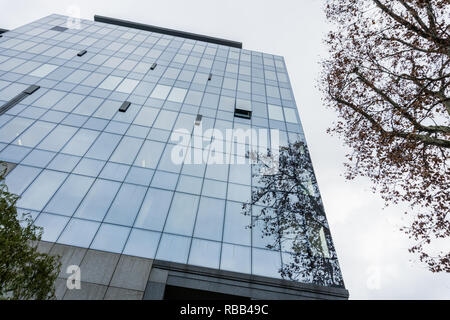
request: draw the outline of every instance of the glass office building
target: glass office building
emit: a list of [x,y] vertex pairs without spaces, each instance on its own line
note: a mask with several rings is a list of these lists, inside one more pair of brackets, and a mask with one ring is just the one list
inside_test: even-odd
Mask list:
[[[270,239],[262,238],[259,228],[246,228],[251,222],[251,217],[242,214],[242,204],[250,199],[253,183],[251,163],[232,164],[173,162],[174,148],[180,147],[173,135],[180,129],[187,130],[193,138],[195,125],[206,129],[267,129],[267,141],[275,140],[270,130],[277,130],[280,145],[304,139],[301,125],[283,57],[242,49],[241,43],[162,29],[110,19],[82,20],[78,21],[59,15],[52,15],[2,34],[0,44],[0,160],[9,163],[12,169],[4,179],[10,191],[21,196],[17,204],[18,212],[30,212],[35,224],[44,228],[43,240],[50,243],[165,262],[169,265],[183,265],[219,271],[226,275],[238,274],[281,282],[279,269],[287,255],[281,250],[270,250],[265,247]],[[348,294],[339,279],[333,293],[325,296],[345,298]],[[207,160],[210,140],[203,137],[199,149]],[[327,250],[334,250],[332,243],[327,242]],[[225,157],[236,152],[223,150]],[[251,142],[243,145],[247,150]]]

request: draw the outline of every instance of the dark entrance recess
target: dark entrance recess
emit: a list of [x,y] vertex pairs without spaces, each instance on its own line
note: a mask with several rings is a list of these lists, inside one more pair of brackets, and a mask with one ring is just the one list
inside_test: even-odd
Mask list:
[[225,294],[214,292],[200,290],[188,288],[167,285],[166,284],[164,296],[164,300],[250,300],[250,298],[246,297]]

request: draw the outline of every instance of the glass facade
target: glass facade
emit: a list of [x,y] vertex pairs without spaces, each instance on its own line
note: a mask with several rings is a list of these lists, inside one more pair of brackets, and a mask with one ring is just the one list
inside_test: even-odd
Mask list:
[[[0,160],[16,163],[17,167],[5,178],[10,190],[22,197],[17,204],[21,211],[31,212],[37,225],[44,227],[43,240],[106,251],[272,277],[280,277],[278,270],[282,262],[283,252],[265,249],[267,239],[261,239],[258,228],[248,229],[252,218],[241,214],[242,203],[249,200],[254,182],[249,164],[184,163],[178,164],[170,160],[177,142],[172,139],[174,131],[181,128],[193,132],[197,115],[201,114],[202,129],[278,129],[281,145],[304,138],[283,57],[91,21],[82,20],[79,29],[51,30],[55,26],[65,26],[67,17],[52,15],[5,33],[0,40],[0,105],[4,104],[31,85],[39,85],[40,89],[0,116]],[[251,120],[234,117],[234,107],[251,111]],[[132,102],[126,112],[118,111],[124,101]],[[203,139],[201,148],[206,151],[210,142]],[[76,54],[83,50],[88,51],[80,57]]]

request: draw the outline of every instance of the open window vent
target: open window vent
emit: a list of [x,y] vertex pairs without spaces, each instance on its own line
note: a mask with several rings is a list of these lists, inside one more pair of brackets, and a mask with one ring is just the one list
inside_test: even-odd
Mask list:
[[55,26],[50,29],[51,30],[62,32],[66,31],[68,28],[59,26]]
[[246,119],[251,119],[252,112],[251,111],[237,108],[235,108],[234,115],[236,117]]

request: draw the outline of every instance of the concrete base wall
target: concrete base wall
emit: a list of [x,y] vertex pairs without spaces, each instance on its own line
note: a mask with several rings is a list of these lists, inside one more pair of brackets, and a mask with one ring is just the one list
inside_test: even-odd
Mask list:
[[[46,242],[42,241],[38,245],[39,251],[61,256],[62,268],[55,285],[57,299],[70,300],[84,299],[95,300],[111,299],[118,300],[128,299],[137,300],[145,299],[150,300],[160,300],[164,298],[166,286],[177,287],[243,297],[251,299],[282,300],[317,299],[348,299],[348,291],[342,288],[334,288],[300,283],[284,280],[200,267],[136,257]],[[67,283],[70,273],[65,273],[70,265],[80,266],[81,289],[68,289]]]

